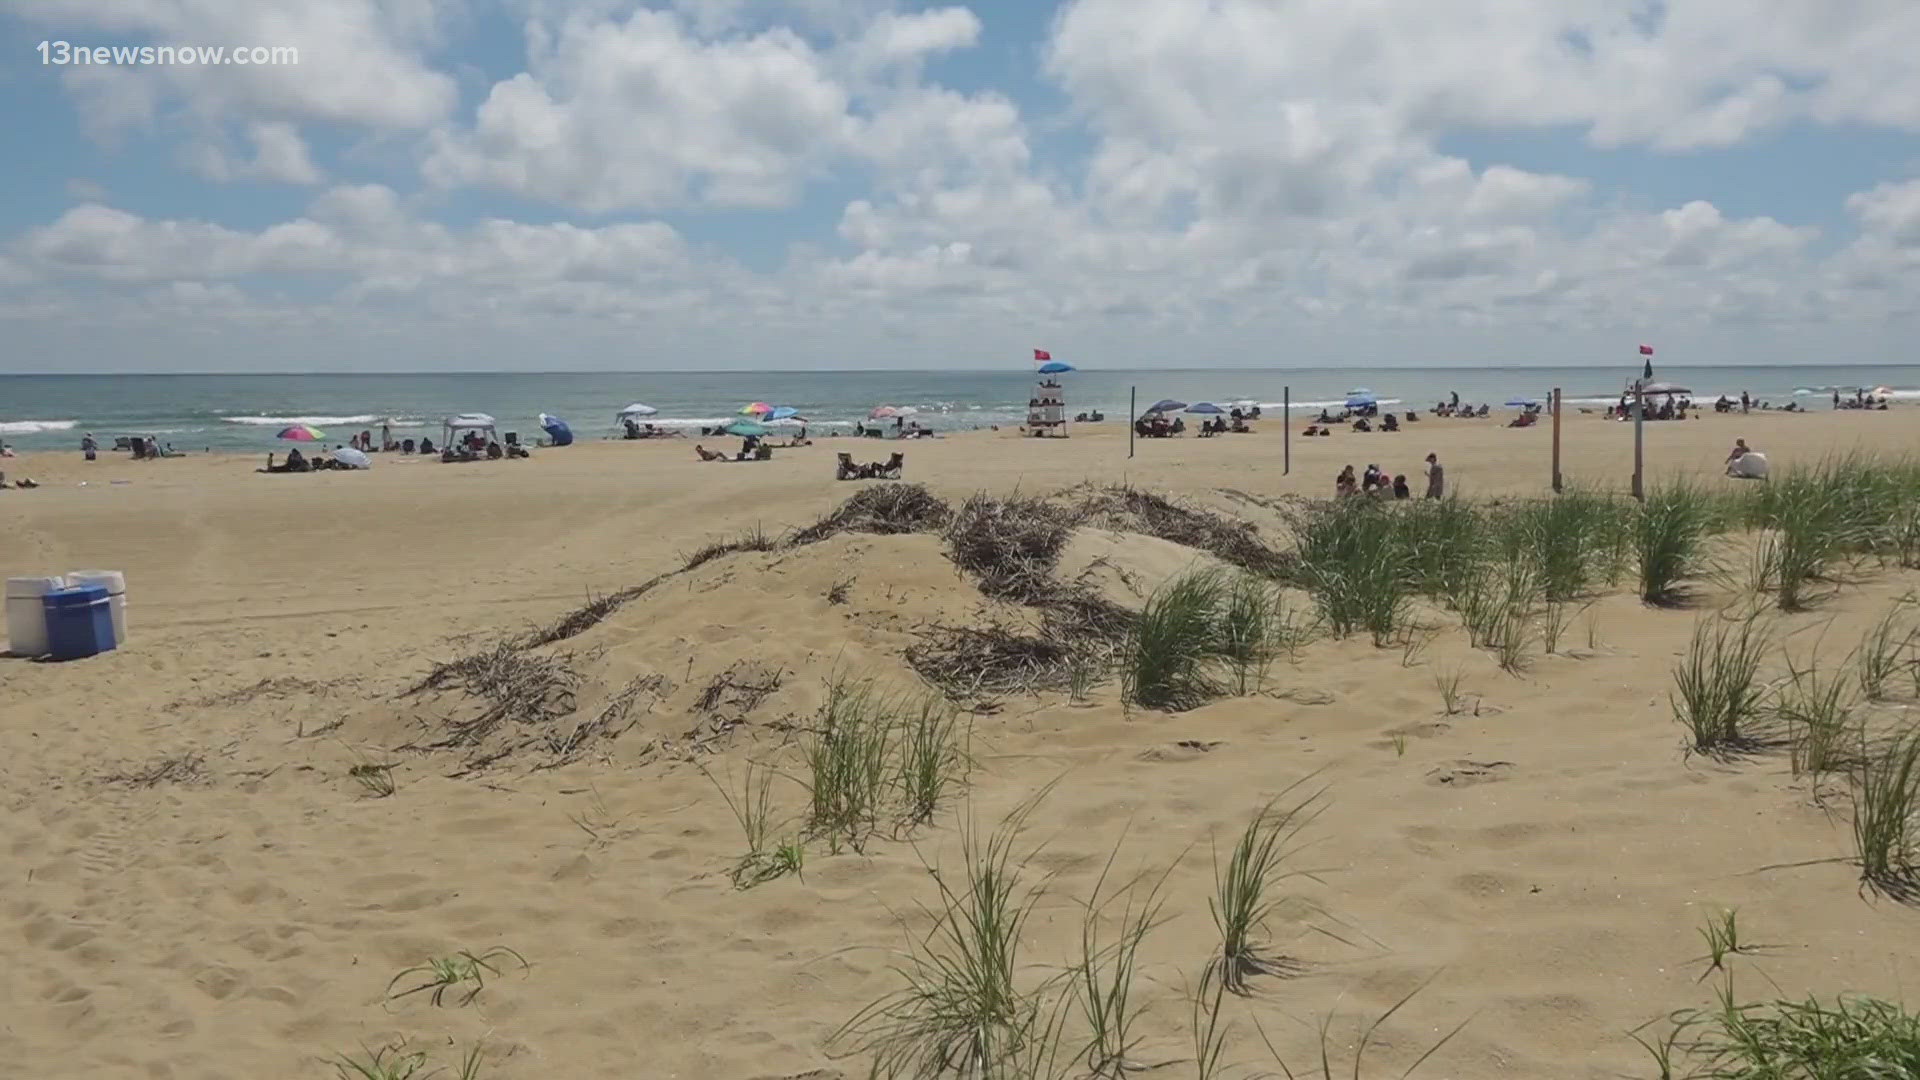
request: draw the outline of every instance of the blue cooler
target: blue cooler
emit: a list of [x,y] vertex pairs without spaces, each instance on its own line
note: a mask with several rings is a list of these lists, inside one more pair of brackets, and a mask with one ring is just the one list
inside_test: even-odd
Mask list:
[[116,646],[109,593],[104,587],[86,586],[53,591],[43,596],[43,607],[47,629],[48,651],[51,658],[58,661],[78,659],[113,650]]

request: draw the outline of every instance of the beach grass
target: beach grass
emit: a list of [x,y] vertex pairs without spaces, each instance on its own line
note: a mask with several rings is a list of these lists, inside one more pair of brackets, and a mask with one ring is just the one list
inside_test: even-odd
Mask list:
[[891,771],[893,725],[892,702],[869,680],[856,680],[838,675],[831,680],[818,720],[802,739],[801,750],[806,776],[800,781],[809,794],[805,831],[837,853],[843,845],[860,851],[884,813],[890,783],[897,775]]
[[1587,596],[1605,584],[1617,580],[1626,549],[1626,517],[1617,501],[1599,492],[1573,488],[1553,498],[1524,501],[1503,518],[1505,547],[1525,555],[1536,568],[1545,600],[1563,602]]
[[[1346,637],[1357,632],[1367,632],[1377,647],[1391,645],[1404,617],[1416,576],[1414,556],[1419,540],[1406,526],[1413,518],[1363,499],[1346,499],[1309,515],[1301,522],[1295,572],[1299,584],[1313,596],[1324,624],[1335,637]],[[1418,512],[1420,523],[1438,523],[1438,515]]]
[[1245,573],[1235,574],[1226,587],[1218,619],[1219,631],[1218,648],[1231,673],[1235,693],[1240,696],[1259,692],[1274,658],[1282,632],[1279,588],[1270,581]]
[[1685,658],[1673,670],[1675,689],[1668,696],[1676,718],[1687,728],[1691,751],[1720,757],[1752,748],[1756,739],[1748,726],[1760,711],[1766,692],[1756,679],[1770,642],[1770,632],[1757,610],[1738,617],[1706,616],[1697,623]]
[[1632,517],[1634,549],[1639,575],[1639,595],[1648,604],[1668,606],[1683,602],[1687,598],[1686,581],[1704,569],[1705,542],[1715,526],[1717,511],[1709,495],[1683,480],[1655,487]]
[[1884,701],[1893,696],[1895,676],[1904,668],[1913,668],[1914,642],[1920,631],[1906,621],[1904,609],[1908,601],[1904,600],[1889,610],[1867,630],[1853,654],[1861,687],[1867,698],[1873,701]]
[[712,540],[686,556],[681,571],[691,571],[716,559],[739,552],[768,552],[777,550],[780,545],[778,539],[766,533],[762,526],[757,523],[750,528],[732,537]]
[[1180,711],[1193,708],[1220,694],[1226,688],[1216,669],[1223,655],[1221,611],[1233,588],[1223,573],[1214,570],[1194,570],[1172,580],[1149,596],[1121,654],[1122,695],[1128,703],[1147,708]]
[[1225,1053],[1233,1025],[1230,1018],[1223,1019],[1225,997],[1227,990],[1225,974],[1217,963],[1210,963],[1203,970],[1198,988],[1187,991],[1190,1019],[1189,1029],[1193,1054],[1194,1080],[1214,1080],[1226,1074]]
[[1433,681],[1442,703],[1444,716],[1454,716],[1462,711],[1463,697],[1461,688],[1465,673],[1459,667],[1448,671],[1435,674]]
[[1875,749],[1863,735],[1862,750],[1853,775],[1854,813],[1852,827],[1855,850],[1864,883],[1895,897],[1914,897],[1917,872],[1920,868],[1920,728],[1910,728]]
[[[500,963],[510,960],[518,964],[523,972],[531,967],[518,952],[506,946],[497,946],[480,953],[463,950],[444,957],[435,957],[399,972],[391,979],[386,989],[387,1000],[398,1000],[423,992],[429,994],[431,1003],[437,1007],[444,1005],[447,992],[458,987],[469,987],[458,1003],[463,1006],[472,1002],[485,988],[488,976],[500,976]],[[409,984],[406,989],[399,989],[402,983]]]
[[1652,1054],[1658,1077],[1691,1080],[1842,1080],[1920,1076],[1920,1017],[1895,1003],[1867,996],[1843,995],[1827,1002],[1811,996],[1801,1000],[1738,1001],[1730,974],[1711,1008],[1683,1010],[1669,1017],[1670,1033],[1657,1040],[1634,1036]]
[[1249,992],[1248,980],[1253,976],[1285,973],[1289,965],[1268,953],[1265,930],[1268,918],[1284,898],[1280,892],[1290,880],[1313,877],[1312,872],[1295,865],[1305,848],[1300,836],[1320,814],[1323,789],[1301,796],[1299,790],[1311,777],[1293,783],[1261,807],[1246,824],[1224,865],[1214,853],[1215,889],[1208,905],[1221,943],[1212,961],[1223,989],[1240,996]]
[[944,799],[956,788],[964,784],[972,764],[970,745],[971,729],[963,724],[956,710],[938,694],[922,693],[905,703],[896,738],[896,774],[894,783],[899,795],[901,825],[909,829],[931,820]]
[[1790,762],[1795,775],[1812,777],[1814,781],[1849,764],[1849,742],[1854,729],[1853,717],[1859,699],[1855,683],[1845,670],[1822,672],[1816,655],[1802,664],[1789,655],[1785,659],[1788,675],[1773,697],[1772,711],[1785,727],[1790,744]]
[[985,836],[963,816],[959,836],[962,866],[953,874],[926,867],[938,891],[937,906],[920,909],[933,928],[913,936],[896,969],[906,985],[861,1009],[834,1033],[829,1043],[869,1058],[873,1076],[941,1076],[994,1077],[1007,1075],[1010,1063],[1047,1057],[1045,1042],[1060,1038],[1057,978],[1033,981],[1021,961],[1025,931],[1051,879],[1030,869],[1033,852],[1016,859],[1015,850],[1042,794],[1018,808]]
[[429,1066],[428,1055],[422,1051],[409,1051],[403,1046],[388,1046],[375,1049],[363,1048],[358,1056],[340,1055],[329,1061],[339,1080],[423,1080],[432,1073],[421,1072]]
[[701,771],[720,793],[743,833],[748,849],[734,864],[729,876],[735,888],[744,890],[788,874],[801,875],[804,869],[805,845],[796,838],[774,839],[772,784],[778,773],[775,769],[748,761],[738,786],[732,784],[730,772],[726,783],[703,765]]
[[[1078,1057],[1093,1077],[1118,1077],[1139,1066],[1132,1056],[1139,1040],[1136,1025],[1143,1007],[1134,990],[1142,963],[1141,948],[1147,937],[1164,922],[1165,885],[1178,863],[1178,859],[1156,877],[1139,876],[1108,891],[1107,884],[1120,850],[1116,843],[1096,881],[1082,917],[1079,960],[1072,969],[1073,996],[1086,1029],[1086,1045]],[[1102,923],[1108,909],[1117,907],[1111,939],[1102,934]]]
[[[1441,973],[1436,972],[1404,995],[1369,1023],[1362,1031],[1354,1047],[1350,1074],[1345,1069],[1336,1074],[1330,1035],[1333,1016],[1329,1013],[1318,1026],[1318,1062],[1315,1071],[1295,1072],[1256,1020],[1261,1039],[1280,1072],[1288,1080],[1334,1080],[1343,1074],[1357,1080],[1366,1074],[1366,1057],[1369,1049],[1386,1041],[1379,1039],[1379,1031],[1391,1019],[1431,986]],[[1401,1080],[1411,1077],[1465,1029],[1472,1019],[1470,1015],[1428,1046],[1419,1057],[1398,1074]]]

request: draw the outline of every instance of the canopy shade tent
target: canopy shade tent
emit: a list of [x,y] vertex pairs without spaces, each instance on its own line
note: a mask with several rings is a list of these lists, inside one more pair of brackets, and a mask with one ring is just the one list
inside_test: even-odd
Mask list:
[[1669,382],[1648,382],[1641,387],[1642,392],[1646,394],[1691,394],[1691,389],[1680,384]]
[[490,415],[482,413],[466,413],[448,417],[443,422],[443,446],[451,446],[457,438],[467,433],[477,432],[482,434],[488,442],[495,441],[496,420]]
[[1187,403],[1171,399],[1163,399],[1148,407],[1145,411],[1149,413],[1177,411],[1187,408]]
[[1200,402],[1186,407],[1186,412],[1197,414],[1220,414],[1225,411],[1220,406],[1206,402]]
[[658,413],[656,409],[645,404],[636,402],[629,405],[616,414],[616,420],[624,420],[631,417],[643,417],[652,416]]
[[563,419],[543,413],[539,417],[542,429],[547,432],[554,446],[559,447],[570,446],[575,439],[569,425]]
[[1518,398],[1514,398],[1505,402],[1506,407],[1532,407],[1539,404],[1538,399]]

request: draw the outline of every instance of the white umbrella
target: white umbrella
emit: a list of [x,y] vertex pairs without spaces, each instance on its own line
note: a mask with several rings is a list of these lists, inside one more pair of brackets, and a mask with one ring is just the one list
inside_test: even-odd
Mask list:
[[636,402],[619,411],[617,416],[621,418],[632,416],[642,417],[656,415],[658,410],[645,404]]
[[338,448],[333,453],[333,459],[354,469],[370,469],[371,461],[368,455],[358,450],[350,448]]

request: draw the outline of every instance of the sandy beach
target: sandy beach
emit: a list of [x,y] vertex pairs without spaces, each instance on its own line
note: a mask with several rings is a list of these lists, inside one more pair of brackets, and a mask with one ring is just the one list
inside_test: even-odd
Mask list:
[[[1920,979],[1920,912],[1860,889],[1843,795],[1817,792],[1776,753],[1728,763],[1688,755],[1668,701],[1672,665],[1728,587],[1712,582],[1687,610],[1646,607],[1625,587],[1598,599],[1569,634],[1578,644],[1511,675],[1451,623],[1412,657],[1357,637],[1317,641],[1274,665],[1263,690],[1176,713],[1124,709],[1110,679],[1077,703],[1060,693],[1009,696],[971,720],[977,768],[927,824],[838,854],[810,845],[803,872],[738,891],[727,873],[745,849],[739,825],[703,768],[736,780],[751,761],[794,772],[793,732],[819,710],[832,672],[913,685],[907,654],[926,628],[1009,614],[954,568],[937,536],[845,533],[805,547],[728,553],[672,577],[541,656],[565,655],[578,681],[551,708],[586,749],[488,741],[497,759],[422,747],[421,728],[455,716],[457,698],[407,693],[435,666],[682,567],[703,544],[757,530],[775,538],[815,523],[863,485],[833,481],[836,451],[877,460],[896,444],[825,438],[764,463],[698,463],[691,438],[539,450],[531,460],[455,465],[383,455],[370,472],[262,476],[262,455],[84,463],[77,451],[3,462],[42,488],[0,493],[0,570],[12,576],[105,567],[127,574],[131,641],[117,652],[68,665],[0,659],[0,829],[6,837],[0,1055],[24,1076],[196,1079],[333,1076],[329,1058],[404,1041],[446,1066],[483,1045],[487,1077],[855,1078],[868,1069],[828,1040],[855,1012],[898,986],[897,953],[938,895],[928,865],[953,866],[962,814],[989,826],[1043,790],[1018,849],[1047,885],[1022,951],[1038,977],[1077,958],[1082,908],[1112,853],[1117,875],[1167,871],[1165,919],[1142,948],[1138,1060],[1162,1076],[1194,1076],[1188,988],[1218,941],[1208,911],[1215,861],[1258,808],[1304,776],[1326,791],[1297,891],[1268,929],[1299,969],[1225,1005],[1232,1076],[1276,1069],[1261,1034],[1301,1069],[1325,1016],[1336,1053],[1416,986],[1431,984],[1376,1032],[1368,1062],[1393,1077],[1464,1020],[1419,1075],[1457,1078],[1654,1076],[1631,1031],[1674,1010],[1711,1003],[1699,927],[1728,908],[1765,951],[1738,969],[1745,995],[1902,994]],[[1252,435],[1143,441],[1130,460],[1124,424],[1080,426],[1064,441],[981,431],[905,443],[905,477],[946,500],[1124,483],[1248,522],[1284,551],[1280,499],[1329,496],[1342,465],[1406,474],[1418,492],[1427,452],[1469,498],[1545,495],[1551,431],[1428,417],[1400,432],[1294,439],[1289,473],[1274,418]],[[1720,466],[1736,436],[1767,453],[1776,470],[1847,451],[1920,452],[1920,411],[1713,416],[1646,426],[1649,473],[1731,488]],[[1778,617],[1777,638],[1837,664],[1920,574],[1873,567],[1815,610]],[[1059,568],[1137,597],[1191,564],[1186,548],[1085,529]],[[1569,414],[1562,439],[1570,484],[1624,489],[1632,466],[1631,426]],[[511,948],[478,994],[388,996],[391,979],[430,957]],[[798,814],[808,794],[784,776],[771,789],[782,818]],[[381,798],[351,773],[389,763],[396,790]],[[1464,705],[1447,714],[1434,685],[1459,671]]]

